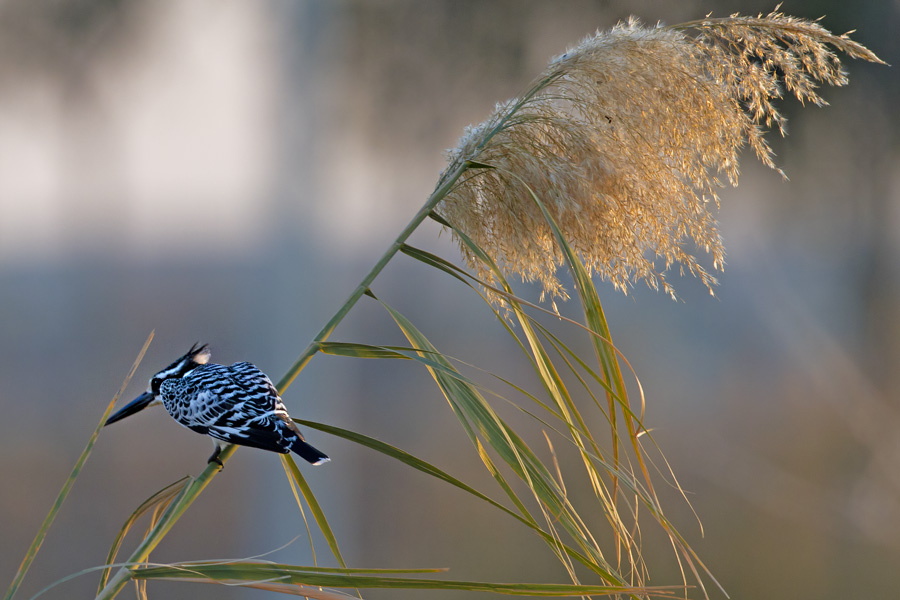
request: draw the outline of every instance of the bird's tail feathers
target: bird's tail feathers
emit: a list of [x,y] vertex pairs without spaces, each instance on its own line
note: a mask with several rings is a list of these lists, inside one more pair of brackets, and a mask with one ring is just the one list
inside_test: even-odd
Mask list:
[[324,463],[330,461],[329,457],[314,447],[298,437],[291,446],[291,450],[310,463],[314,465],[319,465]]

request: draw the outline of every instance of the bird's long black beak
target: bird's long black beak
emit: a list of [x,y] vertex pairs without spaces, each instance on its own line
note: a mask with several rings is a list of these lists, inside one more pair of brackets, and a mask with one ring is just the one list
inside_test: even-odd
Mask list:
[[109,425],[134,414],[146,408],[154,399],[154,395],[149,391],[142,394],[108,418],[105,425]]

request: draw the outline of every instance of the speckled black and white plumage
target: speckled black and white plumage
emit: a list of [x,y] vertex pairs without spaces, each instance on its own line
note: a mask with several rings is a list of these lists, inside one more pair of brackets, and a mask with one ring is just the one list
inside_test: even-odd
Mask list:
[[225,442],[248,446],[285,454],[293,451],[312,464],[320,464],[329,460],[327,456],[307,443],[289,415],[275,387],[267,376],[251,363],[242,362],[231,365],[207,364],[209,353],[205,345],[199,348],[195,346],[184,356],[152,377],[148,391],[108,419],[107,425],[160,400],[168,413],[180,424],[196,432],[211,436],[216,442],[216,450],[208,462],[219,462],[218,455]]

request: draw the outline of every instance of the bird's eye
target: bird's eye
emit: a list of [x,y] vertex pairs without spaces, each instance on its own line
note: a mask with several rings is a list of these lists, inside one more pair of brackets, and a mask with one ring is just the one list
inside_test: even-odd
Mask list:
[[154,395],[158,395],[160,392],[160,388],[162,381],[163,383],[163,378],[154,377],[151,381],[151,391]]

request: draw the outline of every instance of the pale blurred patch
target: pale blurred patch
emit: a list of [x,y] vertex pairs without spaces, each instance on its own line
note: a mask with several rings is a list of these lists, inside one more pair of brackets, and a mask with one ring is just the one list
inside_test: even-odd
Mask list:
[[142,27],[115,52],[92,57],[79,72],[65,78],[27,77],[0,91],[0,209],[4,216],[0,225],[0,260],[59,258],[77,248],[144,256],[162,255],[242,253],[257,246],[265,221],[266,195],[271,172],[275,125],[271,120],[276,83],[272,69],[276,60],[270,39],[272,14],[256,3],[166,3],[142,10]]

